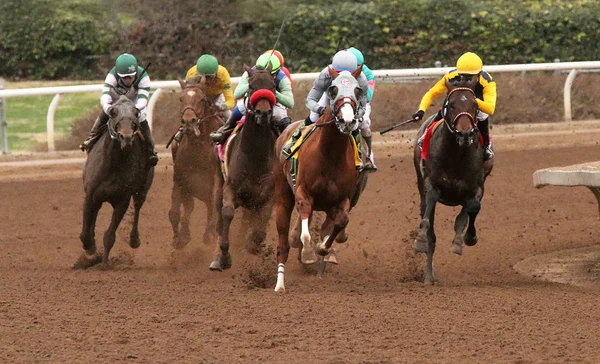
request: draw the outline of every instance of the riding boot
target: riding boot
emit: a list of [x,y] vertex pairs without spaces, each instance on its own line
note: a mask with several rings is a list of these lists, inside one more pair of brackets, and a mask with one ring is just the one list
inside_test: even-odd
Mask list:
[[222,143],[227,140],[228,137],[235,128],[239,119],[236,118],[235,113],[232,113],[227,120],[224,125],[215,131],[210,133],[210,138],[216,143]]
[[494,154],[490,140],[489,131],[489,118],[478,122],[478,128],[481,134],[483,140],[483,144],[484,162],[494,157]]
[[148,150],[149,155],[148,160],[148,166],[152,167],[157,165],[159,159],[156,152],[154,150],[154,144],[148,122],[145,120],[140,123],[140,129],[146,142],[146,146]]
[[351,134],[354,139],[356,143],[358,153],[358,157],[360,161],[360,165],[356,168],[360,171],[361,171],[365,169],[365,164],[363,161],[363,156],[361,144],[360,140],[361,138],[360,132],[358,129],[353,131],[352,130]]
[[364,139],[367,147],[367,155],[368,157],[365,166],[365,170],[372,171],[374,172],[378,170],[374,162],[374,159],[372,147],[372,136],[368,136],[368,137],[363,136]]
[[299,126],[294,132],[291,137],[288,143],[283,146],[282,149],[282,154],[287,158],[289,158],[292,153],[292,148],[301,136],[301,130],[303,127],[311,125],[313,123],[310,119],[309,115]]
[[79,146],[82,151],[89,151],[93,145],[95,141],[99,135],[98,134],[100,127],[107,123],[109,119],[109,117],[103,110],[100,115],[96,119],[90,131],[87,139]]
[[288,117],[284,117],[276,123],[276,127],[277,126],[280,133],[283,133],[287,126],[291,124],[292,120]]

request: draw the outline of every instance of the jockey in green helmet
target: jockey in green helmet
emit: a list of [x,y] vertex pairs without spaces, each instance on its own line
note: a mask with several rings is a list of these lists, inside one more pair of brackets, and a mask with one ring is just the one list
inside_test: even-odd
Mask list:
[[88,139],[81,144],[81,149],[89,151],[93,144],[99,136],[98,132],[101,126],[107,123],[109,119],[108,111],[114,101],[110,94],[125,95],[135,102],[135,106],[140,112],[139,120],[140,124],[140,129],[146,142],[149,154],[148,164],[152,166],[156,165],[158,161],[158,157],[154,149],[154,145],[152,135],[146,117],[146,108],[150,92],[150,78],[146,71],[139,66],[136,58],[132,54],[124,53],[117,57],[115,65],[106,76],[100,99],[102,108],[102,112],[96,120],[90,132]]

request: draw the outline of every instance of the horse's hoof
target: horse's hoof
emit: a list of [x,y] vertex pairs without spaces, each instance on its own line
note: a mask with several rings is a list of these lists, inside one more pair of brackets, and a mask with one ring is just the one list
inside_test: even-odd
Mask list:
[[476,235],[472,235],[468,233],[466,233],[464,237],[464,243],[468,246],[473,246],[477,244],[478,240],[477,236]]
[[348,239],[348,234],[344,228],[338,235],[337,234],[335,241],[338,243],[345,243]]
[[458,255],[462,255],[462,249],[463,251],[462,245],[457,244],[453,243],[451,247],[451,252]]
[[213,271],[217,271],[221,272],[223,270],[220,263],[219,264],[219,260],[216,260],[210,263],[209,270]]
[[413,247],[415,251],[422,253],[427,253],[428,249],[428,242],[425,240],[426,241],[420,240],[418,236],[414,241],[413,243]]
[[313,264],[317,261],[317,257],[314,250],[312,249],[303,248],[301,254],[301,262],[306,265]]
[[140,239],[139,238],[139,234],[131,234],[130,239],[130,244],[129,244],[131,248],[136,249],[140,247],[141,243]]
[[189,243],[191,239],[184,239],[184,238],[180,236],[175,236],[177,237],[173,237],[172,242],[172,247],[177,250],[180,250],[184,248]]
[[434,285],[434,281],[433,276],[427,275],[426,275],[424,279],[424,284],[427,285]]
[[334,249],[331,249],[330,253],[324,258],[326,262],[337,265],[338,263],[337,257],[336,253]]
[[323,257],[327,256],[330,252],[330,250],[322,248],[323,247],[318,246],[316,250],[316,252],[319,256]]
[[232,264],[232,262],[231,255],[228,253],[221,255],[220,264],[222,268],[222,269],[226,270],[231,268]]

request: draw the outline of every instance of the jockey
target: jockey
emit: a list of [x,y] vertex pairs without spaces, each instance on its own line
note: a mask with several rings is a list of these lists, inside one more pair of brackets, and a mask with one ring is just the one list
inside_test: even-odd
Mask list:
[[[310,90],[306,100],[306,106],[311,111],[309,116],[303,122],[298,129],[292,136],[290,140],[282,149],[282,153],[287,157],[292,153],[291,148],[297,141],[301,134],[300,130],[303,126],[307,126],[312,124],[320,118],[326,108],[329,104],[329,99],[327,91],[333,80],[328,69],[330,67],[337,72],[346,71],[352,72],[359,66],[355,55],[347,50],[343,50],[336,53],[332,59],[332,63],[322,70],[314,82],[311,90]],[[368,83],[365,76],[362,72],[357,81],[363,92],[361,94],[358,99],[359,103],[356,115],[356,118],[361,122],[366,110],[367,101]],[[374,169],[372,164],[369,159],[364,169]],[[352,132],[355,139],[358,135],[358,129]]]
[[110,91],[114,91],[119,95],[125,95],[135,97],[135,106],[140,112],[139,120],[140,124],[140,128],[147,145],[148,151],[150,156],[148,162],[150,166],[156,165],[158,161],[158,157],[154,149],[154,145],[151,133],[146,117],[146,108],[150,91],[150,79],[148,73],[138,65],[136,58],[132,54],[124,53],[117,57],[115,65],[106,76],[104,85],[100,99],[102,108],[102,112],[96,120],[92,128],[88,137],[81,146],[82,150],[89,149],[92,143],[99,135],[97,135],[100,127],[108,122],[109,118],[108,112],[114,100],[110,94]]
[[357,59],[358,66],[362,65],[362,72],[365,76],[368,82],[367,99],[367,103],[362,122],[359,126],[359,130],[367,145],[369,158],[372,165],[372,170],[377,170],[374,161],[374,157],[372,147],[372,133],[370,128],[371,124],[370,113],[371,115],[371,100],[372,100],[375,88],[375,78],[372,71],[370,69],[364,62],[364,57],[361,51],[353,47],[348,49]]
[[281,70],[283,71],[290,81],[291,86],[293,91],[293,81],[291,77],[291,75],[288,69],[284,66],[284,62],[285,60],[281,52],[277,50],[268,50],[263,53],[265,54],[269,54],[273,53],[273,55],[277,57],[279,61],[281,66]]
[[[191,67],[187,72],[185,80],[187,84],[192,84],[200,82],[201,78],[205,76],[204,92],[221,111],[221,116],[225,121],[230,117],[231,111],[235,105],[235,101],[230,81],[230,75],[226,68],[219,64],[217,60],[213,55],[205,54],[198,58],[196,65]],[[174,138],[177,142],[181,142],[183,135],[183,128],[180,127]]]
[[[483,139],[484,156],[484,160],[488,160],[494,157],[489,132],[489,115],[493,115],[496,107],[496,84],[488,73],[482,70],[483,63],[479,56],[471,52],[466,52],[457,61],[456,69],[444,75],[442,79],[435,84],[423,97],[418,110],[412,118],[421,121],[427,108],[436,97],[448,91],[445,82],[461,76],[463,80],[467,77],[476,77],[478,83],[474,90],[477,98],[478,110],[476,118],[478,122],[477,126]],[[443,116],[439,112],[435,119],[440,120]]]
[[[273,108],[273,120],[280,130],[284,130],[291,122],[290,118],[287,115],[287,108],[293,108],[294,104],[294,100],[290,80],[281,69],[280,61],[276,56],[269,54],[263,54],[257,60],[253,69],[267,69],[271,64],[271,73],[274,79],[276,87],[275,95],[277,102]],[[224,143],[229,135],[246,112],[247,108],[245,96],[249,88],[248,79],[248,73],[244,72],[234,92],[235,99],[240,99],[225,124],[216,131],[210,134],[214,142],[219,143]]]

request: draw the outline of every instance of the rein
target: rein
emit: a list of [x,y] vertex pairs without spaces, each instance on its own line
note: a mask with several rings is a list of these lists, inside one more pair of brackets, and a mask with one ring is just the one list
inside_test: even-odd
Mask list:
[[475,118],[471,113],[467,112],[462,112],[458,114],[450,121],[448,117],[449,117],[447,110],[449,99],[452,94],[456,91],[468,91],[472,94],[475,95],[474,91],[470,88],[466,87],[459,87],[453,89],[448,93],[444,102],[443,111],[443,117],[444,123],[450,132],[454,135],[457,133],[456,126],[457,121],[459,117],[464,116],[468,116],[470,120],[473,127],[472,130],[476,130],[477,128]]

